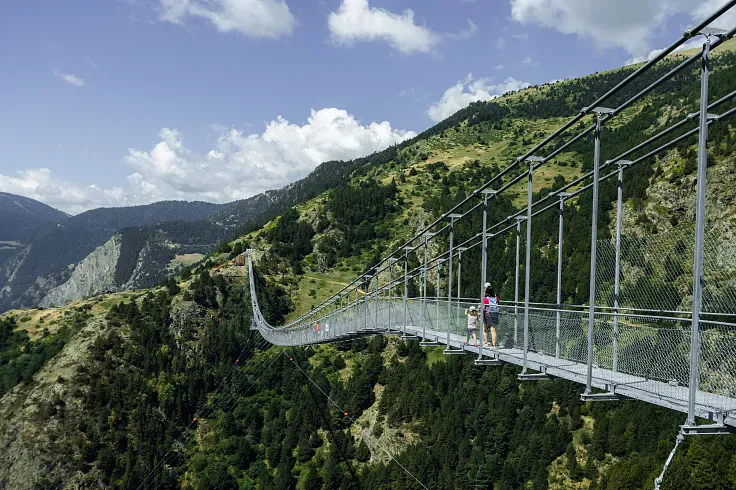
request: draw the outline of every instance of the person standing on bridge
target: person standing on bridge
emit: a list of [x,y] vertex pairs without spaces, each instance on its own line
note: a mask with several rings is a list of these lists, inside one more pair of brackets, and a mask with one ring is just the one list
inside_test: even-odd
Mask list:
[[483,313],[485,340],[485,345],[489,345],[487,343],[488,338],[486,329],[490,328],[491,340],[491,347],[495,349],[497,346],[497,334],[496,327],[499,323],[500,318],[500,309],[499,307],[500,301],[498,296],[492,288],[490,283],[485,283],[485,290],[483,302]]
[[472,336],[474,344],[474,348],[478,346],[478,342],[476,334],[477,330],[478,316],[477,310],[475,306],[470,306],[470,308],[466,309],[465,313],[467,317],[467,334],[466,338],[465,345],[468,345],[470,337]]

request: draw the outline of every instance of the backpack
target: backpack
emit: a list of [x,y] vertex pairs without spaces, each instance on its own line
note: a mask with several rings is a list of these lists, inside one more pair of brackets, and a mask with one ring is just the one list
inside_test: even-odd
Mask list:
[[497,296],[489,296],[491,297],[487,297],[489,301],[489,305],[486,305],[486,308],[489,313],[498,313],[500,310]]

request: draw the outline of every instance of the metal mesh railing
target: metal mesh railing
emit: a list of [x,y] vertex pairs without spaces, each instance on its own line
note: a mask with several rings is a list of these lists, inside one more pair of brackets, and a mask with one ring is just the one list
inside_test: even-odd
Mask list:
[[[667,401],[669,407],[686,407],[688,399],[690,336],[688,319],[644,314],[597,311],[594,324],[593,374],[598,383],[627,387],[630,391],[642,393],[641,399]],[[335,341],[363,334],[390,333],[416,336],[460,349],[470,339],[465,311],[471,306],[479,306],[478,300],[465,298],[451,301],[449,311],[447,298],[408,298],[405,304],[402,298],[373,297],[365,297],[321,316],[318,330],[314,323],[304,322],[285,328],[272,328],[258,315],[254,316],[256,326],[270,342],[281,345],[302,345]],[[528,354],[533,360],[577,380],[584,376],[587,359],[588,312],[581,309],[563,309],[535,307],[529,309]],[[730,325],[705,323],[701,331],[701,373],[698,397],[700,409],[728,413],[736,410],[736,337]],[[488,355],[510,355],[521,361],[524,335],[524,308],[501,304],[496,331],[498,348],[485,350]],[[476,333],[478,341],[490,340],[490,328],[480,320]]]
[[[622,235],[620,254],[620,281],[619,306],[627,308],[641,308],[651,310],[689,311],[692,307],[692,286],[695,231],[693,226],[682,226],[664,233],[642,236]],[[719,228],[706,230],[704,237],[703,290],[702,310],[708,313],[736,314],[736,242],[730,234]],[[614,294],[616,255],[615,239],[598,241],[596,280],[596,305],[614,306]]]

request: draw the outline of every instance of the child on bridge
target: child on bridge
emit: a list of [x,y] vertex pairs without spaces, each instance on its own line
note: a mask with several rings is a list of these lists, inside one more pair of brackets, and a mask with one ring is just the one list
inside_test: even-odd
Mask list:
[[478,315],[477,310],[475,306],[471,306],[464,311],[467,316],[467,334],[465,344],[467,346],[472,335],[474,348],[478,346],[478,343],[476,335],[477,329]]

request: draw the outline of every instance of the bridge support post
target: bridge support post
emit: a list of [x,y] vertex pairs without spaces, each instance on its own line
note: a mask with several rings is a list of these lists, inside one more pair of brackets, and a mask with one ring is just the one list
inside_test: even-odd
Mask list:
[[436,324],[439,328],[440,323],[439,308],[439,303],[441,283],[441,276],[440,278],[442,260],[439,260],[436,269],[437,269],[436,286],[435,308],[436,312]]
[[358,322],[359,306],[359,293],[358,289],[359,289],[358,285],[356,285],[355,294],[355,305],[353,309],[354,311],[352,328],[349,330],[355,330],[357,331]]
[[456,319],[455,324],[456,330],[456,334],[459,334],[461,323],[460,319],[461,303],[461,286],[462,256],[462,252],[467,249],[463,248],[458,248],[458,254],[457,277],[457,291],[456,295],[457,303]]
[[375,274],[375,279],[376,283],[374,297],[375,308],[374,309],[375,313],[375,317],[374,322],[375,330],[378,331],[379,329],[379,299],[380,299],[379,295],[380,275],[377,267],[376,269]]
[[478,324],[480,327],[478,336],[479,340],[479,345],[478,360],[483,360],[483,345],[489,341],[486,337],[486,328],[490,329],[490,325],[484,325],[484,316],[482,311],[484,299],[484,290],[487,277],[487,213],[488,199],[489,195],[495,195],[496,191],[490,190],[484,190],[483,195],[482,239],[481,260],[481,276],[480,299],[479,319]]
[[427,283],[427,272],[428,250],[428,237],[426,233],[423,238],[424,238],[424,258],[422,270],[422,295],[420,309],[420,322],[422,326],[422,341],[426,340],[426,325],[424,319],[424,315],[426,307]]
[[422,341],[420,342],[420,346],[432,346],[439,345],[435,342],[427,341],[426,332],[426,327],[425,312],[428,313],[427,302],[427,290],[428,270],[427,266],[428,262],[428,240],[433,234],[429,233],[425,233],[424,238],[424,259],[422,283],[422,297],[421,304],[420,321],[422,325]]
[[613,363],[612,370],[617,373],[618,370],[619,336],[620,288],[620,270],[622,222],[623,202],[622,190],[623,184],[623,169],[631,162],[625,161],[618,161],[618,168],[617,191],[617,216],[616,227],[615,250],[615,271],[614,294],[614,320],[613,343]]
[[395,258],[391,257],[387,260],[388,264],[389,277],[388,290],[388,301],[389,305],[388,310],[388,318],[387,331],[390,332],[391,330],[391,316],[393,304],[393,290],[395,286],[393,280],[392,269],[392,265],[399,260]]
[[364,289],[365,287],[363,300],[364,304],[364,322],[363,331],[367,330],[368,326],[368,312],[369,308],[368,301],[368,294],[370,285],[370,281],[366,283],[364,281]]
[[592,381],[594,350],[595,301],[596,291],[597,247],[597,228],[598,224],[600,149],[601,129],[603,114],[610,114],[615,112],[611,109],[600,107],[592,109],[596,119],[595,128],[594,151],[593,178],[593,195],[591,229],[590,288],[589,293],[589,311],[587,343],[587,364],[585,396],[592,395]]
[[448,260],[448,275],[447,298],[447,329],[445,354],[450,354],[463,353],[464,349],[452,349],[450,342],[450,330],[452,319],[452,291],[453,267],[454,239],[454,227],[455,219],[460,217],[463,215],[455,214],[450,214],[450,221],[449,249]]
[[415,338],[415,335],[408,335],[406,330],[408,321],[408,255],[410,251],[414,250],[414,248],[405,247],[404,262],[404,287],[403,296],[404,308],[403,331],[403,335],[400,337],[403,339]]
[[519,292],[520,255],[521,222],[526,218],[521,217],[517,217],[516,236],[515,284],[514,297],[514,348],[516,348],[518,344],[518,314]]
[[403,304],[404,308],[403,329],[403,333],[402,337],[406,338],[407,317],[408,309],[408,248],[404,248],[404,275]]
[[562,284],[562,258],[564,215],[564,207],[565,199],[569,197],[569,193],[561,193],[557,195],[560,197],[559,204],[559,219],[558,242],[557,273],[557,287],[556,296],[557,302],[556,323],[555,357],[559,359],[560,353],[561,306]]
[[343,305],[343,296],[344,295],[340,294],[340,328],[338,329],[336,324],[335,326],[335,330],[333,333],[333,335],[337,334],[344,328],[345,324],[345,311]]
[[528,165],[528,176],[526,230],[525,268],[525,289],[524,312],[524,338],[522,374],[526,374],[528,365],[528,360],[530,316],[529,308],[530,296],[531,242],[533,183],[533,172],[535,162],[542,161],[542,157],[530,157],[527,159]]
[[702,296],[704,279],[703,274],[705,215],[706,183],[707,172],[708,106],[708,85],[711,41],[710,35],[718,35],[718,31],[706,28],[699,33],[705,36],[702,54],[701,73],[701,95],[700,99],[697,184],[696,213],[696,229],[693,274],[693,289],[689,387],[688,414],[683,433],[692,433],[696,424],[696,397],[699,386],[700,376],[700,317],[702,306]]
[[388,270],[389,276],[388,289],[387,294],[388,292],[388,314],[387,327],[387,331],[390,332],[391,328],[391,322],[392,302],[393,304],[392,297],[393,280],[392,277],[392,266],[391,268],[393,262],[392,258],[388,258]]

